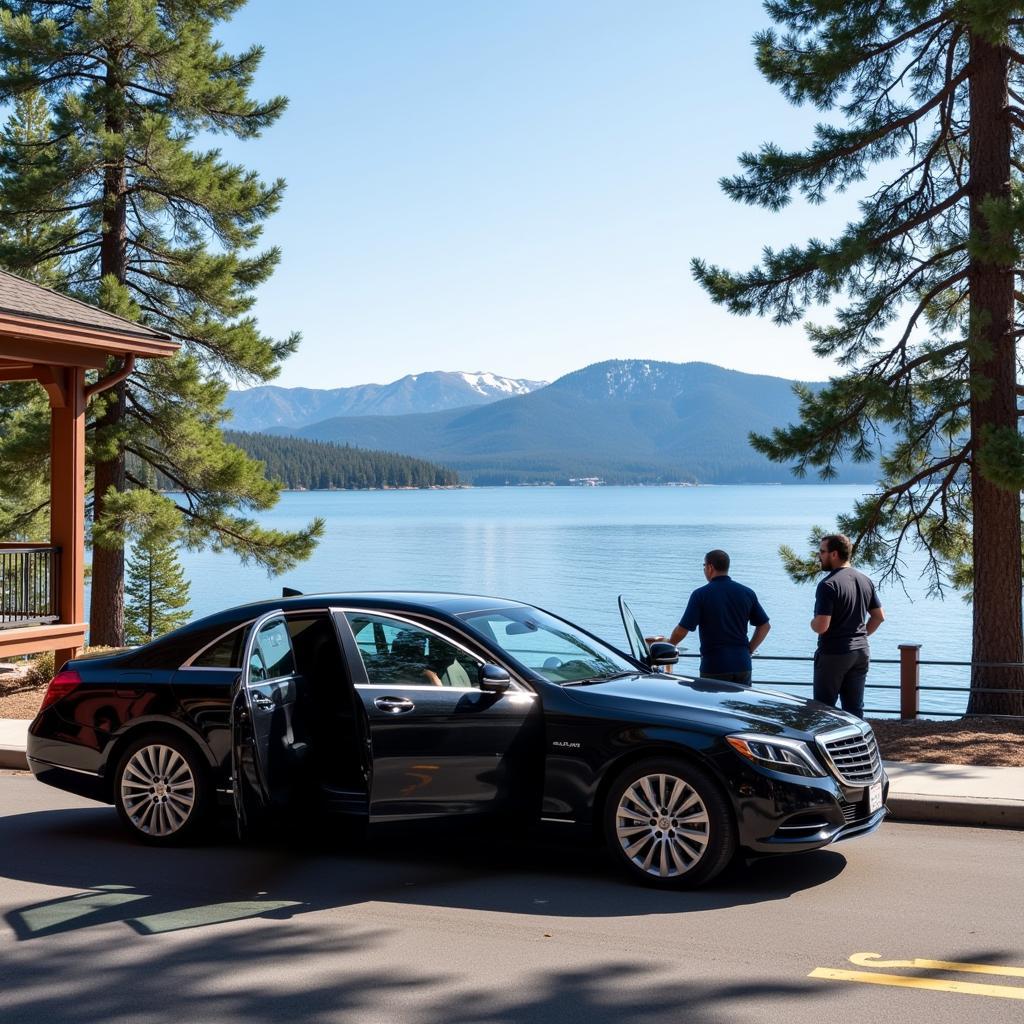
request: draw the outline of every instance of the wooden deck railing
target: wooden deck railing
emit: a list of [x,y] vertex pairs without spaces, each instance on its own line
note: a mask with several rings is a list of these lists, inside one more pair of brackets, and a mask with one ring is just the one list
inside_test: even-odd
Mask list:
[[0,542],[0,630],[59,622],[58,581],[60,548],[37,544]]

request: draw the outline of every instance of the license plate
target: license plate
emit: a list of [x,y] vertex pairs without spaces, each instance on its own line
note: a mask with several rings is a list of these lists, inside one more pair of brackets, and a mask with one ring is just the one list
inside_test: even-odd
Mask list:
[[869,813],[873,813],[880,809],[882,805],[882,785],[880,781],[868,787],[868,799]]

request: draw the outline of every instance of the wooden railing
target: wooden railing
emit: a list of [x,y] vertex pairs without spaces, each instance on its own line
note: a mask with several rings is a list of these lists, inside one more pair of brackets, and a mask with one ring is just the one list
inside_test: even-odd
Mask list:
[[30,543],[5,543],[0,544],[0,630],[4,629],[54,623],[59,621],[58,582],[60,548]]

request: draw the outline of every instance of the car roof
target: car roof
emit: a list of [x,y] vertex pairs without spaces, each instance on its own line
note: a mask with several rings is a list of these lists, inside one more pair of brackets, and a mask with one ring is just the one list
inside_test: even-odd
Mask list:
[[288,612],[333,606],[357,605],[361,607],[388,609],[395,611],[418,612],[430,611],[455,616],[477,611],[514,607],[529,607],[520,602],[496,597],[440,592],[414,591],[364,591],[360,592],[331,592],[270,598],[231,607],[193,621],[176,631],[178,635],[222,622],[226,624],[246,620],[277,609]]
[[531,607],[521,602],[486,596],[424,591],[365,591],[361,592],[333,592],[270,598],[231,607],[194,620],[140,647],[104,656],[96,661],[97,666],[108,661],[124,666],[143,667],[180,662],[181,649],[190,645],[204,644],[244,623],[276,610],[291,613],[331,607],[352,607],[413,614],[428,612],[450,618],[478,611]]

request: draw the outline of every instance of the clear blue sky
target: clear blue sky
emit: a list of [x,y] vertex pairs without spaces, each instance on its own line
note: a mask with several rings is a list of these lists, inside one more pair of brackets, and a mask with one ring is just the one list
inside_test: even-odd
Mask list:
[[735,170],[738,153],[769,139],[794,148],[806,142],[819,113],[791,107],[755,70],[750,39],[769,22],[757,0],[699,4],[678,0],[301,0],[252,0],[218,35],[231,50],[257,40],[267,46],[256,94],[286,93],[291,102],[287,114],[258,141],[224,143],[225,153],[289,184],[285,203],[267,227],[266,239],[283,247],[283,265],[260,293],[257,311],[263,330],[278,335],[301,329],[305,340],[277,382],[289,386],[331,387],[392,380],[406,373],[436,369],[487,370],[510,376],[547,379],[606,358],[700,359],[743,370],[806,379],[825,378],[831,366],[813,356],[800,328],[779,329],[767,321],[734,317],[713,305],[691,280],[688,261],[694,254],[739,269],[753,264],[764,244],[777,246],[835,232],[856,212],[850,196],[813,209],[798,201],[780,215],[735,205],[722,194],[716,181]]

